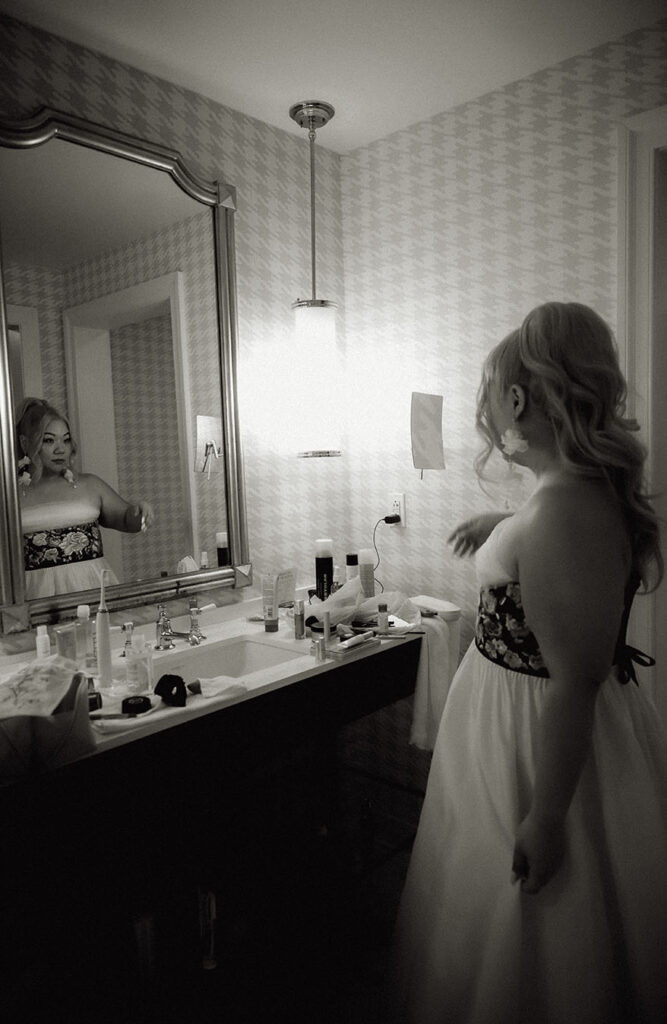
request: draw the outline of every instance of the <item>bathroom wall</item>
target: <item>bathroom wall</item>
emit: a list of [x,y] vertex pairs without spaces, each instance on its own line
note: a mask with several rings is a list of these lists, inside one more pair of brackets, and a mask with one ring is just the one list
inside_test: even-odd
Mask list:
[[[476,593],[473,563],[452,558],[445,539],[457,522],[491,503],[477,485],[471,464],[480,444],[474,430],[475,397],[484,355],[536,304],[550,299],[579,301],[592,305],[615,326],[617,293],[617,122],[626,116],[667,104],[667,20],[547,69],[351,153],[343,159],[342,184],[346,341],[352,359],[347,384],[354,416],[348,456],[352,498],[351,535],[365,540],[376,519],[385,512],[390,491],[406,492],[407,530],[383,526],[378,532],[381,578],[408,591],[441,594],[466,608],[465,642],[469,638]],[[446,471],[425,471],[423,480],[412,466],[409,433],[410,391],[442,393]],[[495,500],[516,502],[527,482],[501,478]]]
[[[310,290],[307,140],[241,115],[196,94],[8,19],[0,19],[7,59],[0,83],[0,111],[16,117],[48,104],[179,148],[202,176],[229,181],[238,188],[237,251],[242,432],[244,439],[251,557],[258,573],[272,566],[295,565],[301,583],[312,577],[313,539],[326,535],[334,537],[337,559],[369,542],[394,490],[407,494],[407,529],[380,526],[375,535],[381,559],[377,574],[386,587],[441,595],[461,603],[467,613],[463,641],[468,639],[476,592],[472,565],[451,559],[445,538],[456,522],[484,505],[519,501],[527,483],[518,475],[498,481],[490,498],[481,493],[470,465],[475,453],[474,398],[484,353],[535,304],[549,298],[579,299],[595,306],[614,323],[616,312],[616,122],[624,116],[667,103],[667,21],[553,67],[341,157],[326,150],[326,128],[318,134],[318,294],[338,301],[344,381],[333,389],[325,364],[316,386],[323,402],[336,403],[347,426],[344,457],[332,460],[297,460],[289,449],[295,411],[274,396],[298,370],[290,361],[290,303]],[[408,406],[412,389],[443,394],[446,471],[418,473],[411,465]]]

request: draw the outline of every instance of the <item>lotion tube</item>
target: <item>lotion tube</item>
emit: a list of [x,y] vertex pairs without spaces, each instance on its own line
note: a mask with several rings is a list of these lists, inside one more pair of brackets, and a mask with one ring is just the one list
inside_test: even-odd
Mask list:
[[275,574],[266,574],[261,576],[262,586],[262,604],[265,632],[277,632],[279,625],[278,596],[278,576]]

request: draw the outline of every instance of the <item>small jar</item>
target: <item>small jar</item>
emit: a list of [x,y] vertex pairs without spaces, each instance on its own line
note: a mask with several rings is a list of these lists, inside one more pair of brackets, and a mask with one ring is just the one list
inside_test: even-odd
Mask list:
[[387,603],[378,603],[378,633],[387,633],[389,628]]

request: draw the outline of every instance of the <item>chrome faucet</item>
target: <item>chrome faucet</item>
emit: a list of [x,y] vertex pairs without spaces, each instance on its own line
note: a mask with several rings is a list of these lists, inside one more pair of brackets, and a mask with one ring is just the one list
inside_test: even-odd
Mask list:
[[175,647],[174,638],[186,639],[191,646],[198,646],[207,637],[202,633],[199,623],[199,609],[196,598],[191,598],[189,607],[190,615],[190,627],[187,633],[173,630],[170,620],[166,613],[164,605],[158,605],[158,618],[156,624],[156,641],[155,648],[159,650],[167,650]]
[[155,649],[160,650],[167,650],[175,647],[173,640],[176,635],[172,629],[170,620],[168,616],[164,605],[159,604],[157,608],[156,637]]

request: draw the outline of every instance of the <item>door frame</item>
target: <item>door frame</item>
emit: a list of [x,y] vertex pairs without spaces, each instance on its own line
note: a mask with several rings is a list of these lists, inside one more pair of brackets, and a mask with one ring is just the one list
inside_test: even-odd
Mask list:
[[[621,361],[628,383],[628,414],[636,418],[648,448],[647,474],[649,490],[658,476],[655,457],[656,427],[656,405],[653,384],[658,336],[663,326],[659,319],[656,283],[656,165],[659,151],[667,150],[667,105],[626,119],[618,125],[618,305],[617,336]],[[659,657],[661,646],[667,652],[667,641],[658,636],[657,625],[667,612],[667,591],[664,582],[657,591],[634,602],[630,625],[630,642],[640,649]],[[667,693],[660,694],[656,685],[656,669],[643,669],[642,675],[660,708],[663,719],[667,722]],[[667,512],[665,500],[658,499],[658,512]],[[659,666],[658,671],[664,674],[664,666]]]

